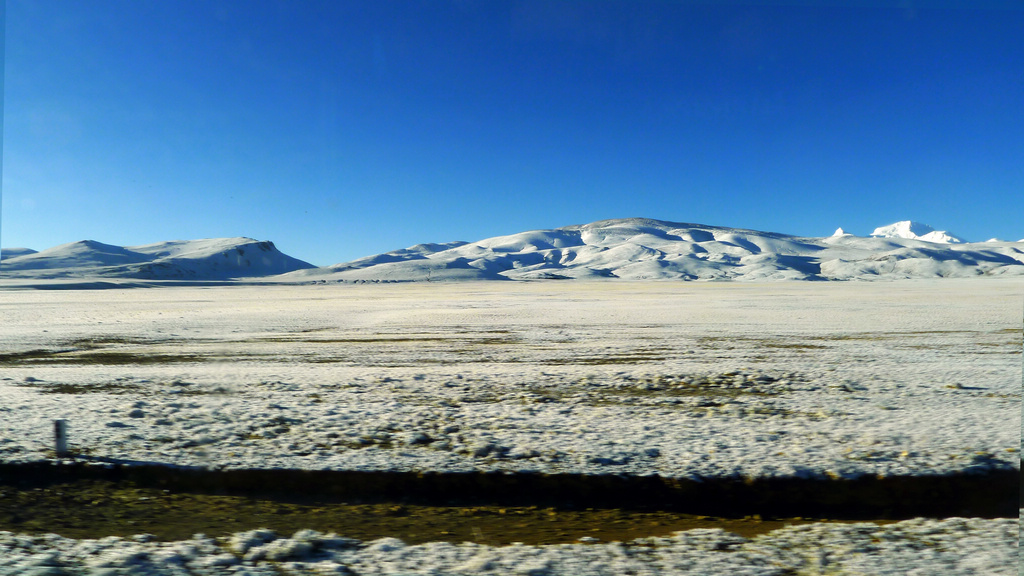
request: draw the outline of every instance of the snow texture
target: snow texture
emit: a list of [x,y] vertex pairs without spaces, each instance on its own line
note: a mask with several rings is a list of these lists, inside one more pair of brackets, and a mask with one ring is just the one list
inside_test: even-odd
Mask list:
[[916,519],[880,526],[870,523],[842,524],[813,524],[782,528],[754,538],[744,538],[719,529],[697,529],[624,542],[493,546],[471,543],[434,542],[412,546],[392,537],[366,542],[304,529],[289,537],[262,528],[217,539],[198,534],[190,540],[160,543],[145,535],[84,540],[67,539],[54,534],[34,536],[0,532],[0,576],[55,575],[215,575],[220,574],[275,575],[326,574],[373,576],[400,575],[645,576],[702,576],[720,574],[759,576],[865,575],[890,576],[941,574],[945,576],[1009,576],[1016,572],[1018,537],[1017,519],[952,518],[940,520]]
[[653,474],[669,477],[845,477],[944,473],[1019,467],[1020,433],[1020,281],[1000,278],[886,283],[693,284],[604,282],[182,287],[151,290],[0,291],[0,462],[44,461],[52,449],[52,419],[68,419],[71,446],[95,458],[225,468]]

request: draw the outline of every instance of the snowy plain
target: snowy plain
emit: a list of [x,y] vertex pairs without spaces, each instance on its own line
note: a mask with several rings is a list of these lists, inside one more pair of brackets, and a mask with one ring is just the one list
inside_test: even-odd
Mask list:
[[148,290],[1,291],[3,360],[0,377],[0,459],[10,462],[41,459],[51,447],[50,421],[68,419],[74,443],[95,456],[228,468],[270,467],[369,470],[532,470],[546,472],[657,474],[669,477],[830,475],[941,473],[980,467],[1019,466],[1021,283],[1007,280],[948,280],[888,283],[677,284],[653,283],[489,283],[168,288]]
[[[895,475],[928,475],[973,470],[1019,468],[1020,444],[1022,283],[1008,277],[863,283],[467,282],[460,283],[192,286],[118,290],[24,290],[9,282],[0,294],[0,463],[32,462],[51,458],[53,418],[69,420],[72,449],[92,457],[204,467],[430,471],[494,470],[667,476],[680,478]],[[610,574],[627,565],[649,574],[816,574],[828,563],[839,573],[909,574],[917,564],[952,574],[1010,574],[1006,561],[1017,553],[1012,520],[911,521],[910,526],[946,543],[919,546],[922,537],[879,536],[891,527],[792,529],[749,542],[727,534],[683,534],[633,558],[610,543],[565,547],[407,547],[386,540],[356,545],[310,534],[253,544],[273,548],[300,573],[352,564],[355,553],[402,573],[507,573],[511,566],[535,574]],[[109,557],[158,558],[162,544],[121,540],[9,544],[25,536],[8,535],[0,543],[10,547],[11,571],[76,550],[82,567],[110,560],[111,573],[146,563]],[[219,544],[181,542],[214,573],[230,565],[261,574],[261,557],[231,564]],[[715,555],[708,550],[746,550],[745,554]]]

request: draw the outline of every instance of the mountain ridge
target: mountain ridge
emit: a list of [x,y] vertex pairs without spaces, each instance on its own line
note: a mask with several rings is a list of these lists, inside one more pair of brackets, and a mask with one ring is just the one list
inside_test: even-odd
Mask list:
[[160,280],[226,280],[244,277],[272,276],[307,268],[313,268],[313,265],[281,253],[272,242],[238,237],[226,238],[160,242],[136,246],[122,247],[89,240],[68,243],[37,252],[26,249],[18,249],[16,257],[0,259],[0,277],[53,279],[82,277],[125,278]]
[[977,243],[949,240],[929,226],[907,220],[879,228],[870,236],[855,236],[840,229],[829,237],[808,237],[738,228],[642,218],[621,218],[486,238],[473,242],[459,241],[421,244],[319,268],[279,252],[273,243],[244,237],[160,242],[124,248],[86,239],[37,252],[27,249],[5,249],[0,265],[0,278],[54,279],[91,277],[197,281],[247,278],[298,283],[321,282],[395,282],[428,281],[586,279],[742,281],[803,280],[866,280],[916,278],[998,276],[1024,276],[1024,242],[989,242]]
[[[877,279],[1024,275],[1024,252],[1014,243],[957,243],[936,235],[923,239],[935,229],[908,221],[891,225],[893,233],[862,237],[844,233],[823,238],[798,236],[738,228],[640,218],[622,218],[486,238],[475,242],[452,242],[427,250],[411,247],[320,268],[293,272],[285,277],[323,281],[403,281],[584,279],[618,278],[640,280],[867,280]],[[899,233],[922,230],[923,236],[910,238]]]

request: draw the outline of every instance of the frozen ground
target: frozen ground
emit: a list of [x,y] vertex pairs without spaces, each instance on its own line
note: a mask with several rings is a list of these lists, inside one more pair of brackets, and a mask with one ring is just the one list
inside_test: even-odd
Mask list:
[[989,279],[864,283],[697,284],[693,283],[491,283],[174,288],[122,290],[0,290],[0,462],[26,462],[50,457],[53,418],[68,419],[73,449],[82,454],[139,461],[232,468],[263,467],[369,470],[486,470],[756,477],[927,474],[996,467],[1019,467],[1022,287],[1020,281]]
[[86,574],[99,575],[331,574],[386,575],[460,575],[603,576],[706,575],[719,574],[761,576],[840,575],[919,575],[970,576],[1015,574],[1018,549],[1016,519],[951,519],[941,520],[913,520],[882,526],[872,524],[816,525],[783,528],[748,540],[721,530],[693,530],[656,538],[645,538],[626,543],[587,543],[545,546],[516,545],[497,547],[468,543],[457,544],[440,542],[410,546],[392,538],[366,542],[306,530],[285,538],[263,529],[215,539],[201,535],[181,542],[153,542],[144,536],[78,541],[51,535],[33,537],[0,532],[0,575]]

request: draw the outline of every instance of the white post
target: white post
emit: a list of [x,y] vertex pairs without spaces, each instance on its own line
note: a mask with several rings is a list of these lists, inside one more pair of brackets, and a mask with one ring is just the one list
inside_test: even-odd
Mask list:
[[56,455],[59,459],[68,456],[69,454],[67,442],[67,421],[63,419],[54,420],[54,426]]

